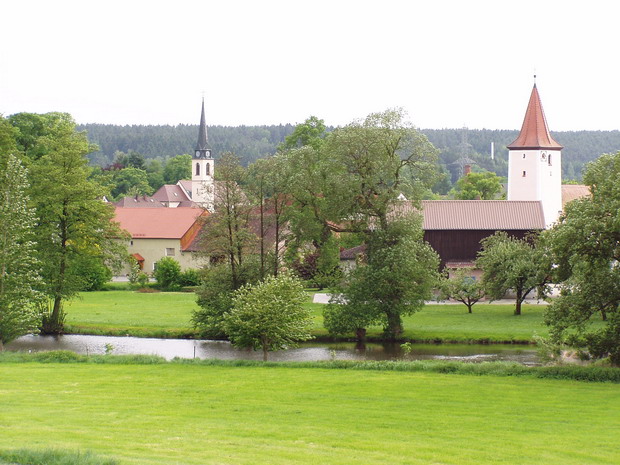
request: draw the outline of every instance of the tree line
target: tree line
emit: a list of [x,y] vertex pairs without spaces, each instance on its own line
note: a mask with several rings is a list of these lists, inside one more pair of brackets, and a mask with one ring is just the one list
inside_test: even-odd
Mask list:
[[[193,153],[198,131],[198,125],[125,125],[87,124],[77,126],[78,130],[86,131],[91,142],[100,148],[89,155],[91,164],[104,167],[113,163],[117,152],[138,152],[148,159],[155,159],[162,163],[173,156]],[[499,176],[507,176],[507,161],[508,153],[506,146],[518,136],[518,130],[460,129],[424,129],[420,130],[439,151],[439,162],[447,176],[446,187],[437,186],[438,193],[445,194],[462,174],[462,159],[467,158],[475,162],[474,168],[494,172]],[[274,154],[277,148],[294,129],[293,124],[279,125],[243,126],[236,127],[215,125],[209,128],[209,139],[216,158],[226,152],[236,153],[245,167],[258,159]],[[615,153],[620,147],[620,131],[553,131],[554,138],[565,147],[563,151],[563,179],[581,181],[584,165],[604,153]],[[494,160],[491,159],[491,146],[494,142]],[[327,127],[329,133],[334,127]]]

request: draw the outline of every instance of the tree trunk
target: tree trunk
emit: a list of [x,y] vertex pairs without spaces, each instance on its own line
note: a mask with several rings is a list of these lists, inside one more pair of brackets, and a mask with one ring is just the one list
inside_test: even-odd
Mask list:
[[268,361],[268,351],[267,347],[263,346],[263,361]]
[[387,312],[387,326],[385,331],[385,335],[388,340],[396,340],[398,336],[402,333],[402,323],[399,313]]
[[263,188],[262,181],[261,179],[260,190],[260,276],[262,281],[265,276],[265,256],[264,243],[265,239],[264,220],[264,207]]
[[471,313],[469,314],[473,313],[472,310],[473,305],[472,303],[468,303],[466,304],[468,308],[468,313]]
[[358,343],[364,343],[366,339],[366,329],[364,328],[357,328],[355,332],[356,336],[356,341],[357,339]]
[[517,289],[516,294],[516,303],[514,315],[518,316],[521,315],[521,306],[523,298],[522,297],[522,291],[521,289]]
[[4,350],[4,345],[2,340],[0,338],[0,352],[3,352]]

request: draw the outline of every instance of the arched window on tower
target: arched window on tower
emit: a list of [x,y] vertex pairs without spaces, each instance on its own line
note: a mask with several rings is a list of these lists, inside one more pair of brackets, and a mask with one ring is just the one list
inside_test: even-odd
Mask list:
[[201,175],[200,174],[200,164],[198,163],[196,163],[195,174],[197,176]]
[[205,174],[208,175],[210,175],[210,164],[208,163],[207,162],[206,167]]

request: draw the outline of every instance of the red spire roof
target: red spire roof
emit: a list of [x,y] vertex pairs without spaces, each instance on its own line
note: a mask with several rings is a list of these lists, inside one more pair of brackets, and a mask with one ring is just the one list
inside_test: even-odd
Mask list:
[[531,150],[541,149],[556,150],[560,150],[564,147],[553,139],[549,132],[536,84],[534,84],[521,130],[520,134],[516,140],[506,147],[510,150],[520,149]]

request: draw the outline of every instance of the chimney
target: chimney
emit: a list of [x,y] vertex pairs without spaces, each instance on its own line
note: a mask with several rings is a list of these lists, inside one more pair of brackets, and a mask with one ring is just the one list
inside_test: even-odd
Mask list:
[[466,164],[465,166],[464,164],[463,172],[464,176],[466,176],[471,173],[471,166],[470,164]]

